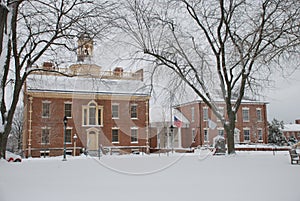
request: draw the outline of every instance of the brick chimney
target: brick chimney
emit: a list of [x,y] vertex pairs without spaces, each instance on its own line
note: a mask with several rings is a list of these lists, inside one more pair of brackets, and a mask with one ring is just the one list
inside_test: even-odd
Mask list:
[[43,69],[48,70],[53,70],[54,68],[54,66],[52,62],[44,62],[43,65]]
[[296,119],[295,122],[296,124],[300,124],[300,119]]
[[114,76],[121,77],[122,77],[123,73],[123,68],[121,67],[116,67],[113,71]]

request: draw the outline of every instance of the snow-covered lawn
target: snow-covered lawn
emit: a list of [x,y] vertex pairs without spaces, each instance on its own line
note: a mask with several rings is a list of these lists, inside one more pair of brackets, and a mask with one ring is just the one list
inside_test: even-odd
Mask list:
[[238,152],[233,156],[212,156],[205,153],[180,155],[151,155],[105,156],[100,159],[81,156],[77,157],[68,157],[68,161],[62,161],[62,157],[39,159],[25,159],[20,163],[9,163],[3,160],[0,161],[0,201],[7,201],[80,201],[103,200],[118,201],[153,200],[184,201],[191,200],[222,201],[226,200],[237,201],[300,201],[300,165],[291,165],[288,152],[277,152],[275,157],[272,152]]

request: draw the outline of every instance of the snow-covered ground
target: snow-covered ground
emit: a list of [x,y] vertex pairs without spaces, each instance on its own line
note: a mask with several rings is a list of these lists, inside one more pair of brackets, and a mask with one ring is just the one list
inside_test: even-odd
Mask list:
[[213,156],[204,151],[199,153],[181,155],[177,154],[163,155],[138,155],[116,156],[105,156],[100,159],[82,156],[78,157],[68,157],[68,161],[62,161],[62,157],[39,159],[25,159],[20,163],[9,163],[0,159],[0,201],[34,201],[38,200],[49,201],[88,201],[95,200],[126,201],[145,200],[149,201],[158,200],[178,201],[197,200],[222,201],[226,200],[235,201],[300,201],[300,165],[291,165],[288,151],[276,152],[275,156],[272,152],[238,152],[233,156]]

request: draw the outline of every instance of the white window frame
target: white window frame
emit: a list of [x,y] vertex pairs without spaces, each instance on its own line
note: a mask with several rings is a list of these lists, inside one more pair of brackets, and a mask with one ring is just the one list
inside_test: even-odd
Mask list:
[[[49,145],[50,143],[50,137],[51,131],[51,127],[42,127],[41,130],[41,145]],[[43,142],[43,132],[44,130],[48,130],[48,142],[44,143],[46,142]]]
[[[42,101],[42,118],[50,118],[50,113],[51,101],[44,100],[46,101]],[[44,108],[45,110],[44,105],[45,104],[49,105],[48,106],[48,115],[45,116],[44,113]]]
[[[258,128],[257,131],[257,140],[260,142],[264,141],[263,140],[263,129],[262,128]],[[261,139],[259,139],[260,137],[261,135]]]
[[[64,115],[68,118],[72,118],[72,102],[65,102],[64,105]],[[71,105],[70,111],[70,115],[67,115],[66,112],[66,105]]]
[[[243,128],[243,132],[244,142],[250,142],[251,141],[251,137],[250,128]],[[249,133],[249,140],[246,140],[245,137],[245,131],[248,131]]]
[[260,108],[256,108],[256,114],[257,122],[262,122],[262,109]]
[[[113,103],[111,107],[112,115],[112,119],[119,119],[119,104],[117,103]],[[117,105],[117,111],[115,112],[117,112],[116,116],[114,116],[114,112],[113,108],[116,107]]]
[[[138,142],[138,138],[139,140],[138,136],[139,136],[138,132],[138,128],[136,127],[131,127],[131,134],[130,139],[131,137],[131,143],[133,144],[137,144]],[[136,133],[136,141],[132,141],[133,137],[133,131],[137,132]]]
[[209,142],[209,130],[210,129],[206,128],[204,130],[204,142],[207,142],[205,143]]
[[[82,126],[97,126],[102,127],[103,125],[103,106],[98,105],[97,102],[93,101],[90,101],[87,105],[83,105],[82,108]],[[93,108],[95,109],[95,118],[96,124],[90,124],[90,109]],[[99,110],[100,112],[100,123],[99,120]],[[91,106],[93,104],[96,106]]]
[[[112,138],[111,139],[112,143],[117,144],[118,144],[120,140],[120,136],[119,129],[118,127],[113,127],[112,130]],[[116,130],[117,130],[118,134],[118,141],[114,141],[113,137],[114,138],[113,136],[113,131]]]
[[193,107],[191,107],[191,121],[194,122],[195,120],[195,108]]
[[[133,119],[138,119],[138,104],[134,103],[133,103],[131,104],[130,105],[130,118]],[[133,106],[136,107],[136,117],[132,117],[132,108]]]
[[[66,144],[72,144],[72,137],[73,135],[72,134],[73,128],[71,127],[67,127],[66,130]],[[67,131],[70,131],[70,141],[67,142]]]
[[[243,122],[250,122],[250,112],[249,108],[244,107],[243,109],[242,107],[242,116]],[[245,110],[245,113],[247,110],[247,113],[246,112],[245,115],[246,113],[247,115],[247,118],[245,118],[246,116],[244,116],[244,112]]]
[[208,107],[203,107],[203,121],[208,121],[209,117],[208,112]]

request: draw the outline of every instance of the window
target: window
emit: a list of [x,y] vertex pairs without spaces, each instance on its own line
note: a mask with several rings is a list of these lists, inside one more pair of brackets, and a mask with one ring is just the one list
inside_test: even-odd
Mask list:
[[208,120],[208,109],[209,108],[205,107],[203,109],[203,120],[206,121]]
[[192,142],[195,142],[196,135],[195,128],[193,128],[192,131]]
[[118,119],[119,117],[119,105],[117,104],[113,104],[112,107],[112,118],[114,119]]
[[208,129],[204,129],[204,141],[207,142],[209,141]]
[[224,137],[224,129],[218,129],[218,135]]
[[137,113],[137,104],[131,104],[130,109],[131,118],[133,119],[137,119],[138,118]]
[[262,112],[261,108],[257,108],[256,110],[257,120],[259,122],[263,121],[262,120]]
[[112,143],[119,143],[119,129],[117,128],[113,128],[112,131]]
[[66,137],[65,135],[66,141],[65,140],[66,144],[71,144],[72,142],[72,129],[67,128],[66,131]]
[[195,120],[195,108],[193,106],[191,109],[191,121],[194,122]]
[[50,116],[50,102],[49,101],[46,101],[42,102],[42,117],[45,118],[49,118]]
[[249,129],[245,129],[243,130],[244,134],[244,141],[250,141],[250,130]]
[[138,143],[138,129],[136,128],[131,128],[131,143]]
[[242,113],[243,121],[245,122],[249,122],[249,108],[242,108]]
[[263,134],[262,129],[258,129],[257,132],[258,137],[257,135],[258,138],[258,141],[263,141]]
[[91,101],[88,105],[84,106],[82,106],[82,123],[83,125],[96,126],[102,126],[103,124],[103,106],[99,106],[95,101]]
[[[224,117],[225,111],[224,112],[224,107],[219,107],[218,110],[218,112],[222,115],[220,116]],[[220,122],[221,121],[218,117],[217,121]]]
[[50,144],[50,128],[45,127],[43,128],[42,129],[41,144]]
[[65,103],[64,112],[66,117],[67,117],[71,118],[72,116],[72,103]]

